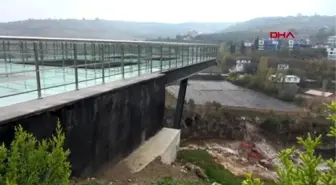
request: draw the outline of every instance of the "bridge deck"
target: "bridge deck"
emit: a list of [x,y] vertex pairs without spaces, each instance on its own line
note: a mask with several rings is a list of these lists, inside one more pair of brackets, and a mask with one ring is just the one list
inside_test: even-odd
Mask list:
[[216,58],[217,53],[217,45],[174,43],[146,42],[111,41],[105,40],[71,39],[36,38],[24,37],[12,37],[0,36],[0,40],[1,44],[0,49],[0,107],[57,94],[96,85],[143,75],[148,73],[163,72]]

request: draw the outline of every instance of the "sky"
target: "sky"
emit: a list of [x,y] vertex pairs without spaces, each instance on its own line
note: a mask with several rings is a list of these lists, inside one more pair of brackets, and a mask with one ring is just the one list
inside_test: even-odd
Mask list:
[[91,19],[97,18],[111,20],[142,21],[177,23],[184,22],[235,22],[244,21],[258,17],[273,16],[281,16],[296,15],[300,13],[303,15],[313,15],[316,13],[322,15],[336,15],[336,0],[279,0],[275,1],[265,0],[195,0],[168,0],[164,1],[160,0],[0,0],[0,22],[23,20],[31,18],[34,19],[60,18]]

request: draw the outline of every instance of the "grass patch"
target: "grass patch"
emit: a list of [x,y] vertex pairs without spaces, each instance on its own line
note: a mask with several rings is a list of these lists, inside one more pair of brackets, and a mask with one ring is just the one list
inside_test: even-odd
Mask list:
[[[241,185],[244,178],[235,176],[229,171],[219,164],[218,164],[214,161],[212,157],[207,151],[198,149],[200,150],[184,150],[179,152],[178,156],[178,160],[185,163],[188,162],[196,165],[203,169],[205,173],[208,177],[211,182],[217,182],[223,185]],[[275,185],[275,183],[270,181],[266,182],[265,183],[264,181],[265,185]]]

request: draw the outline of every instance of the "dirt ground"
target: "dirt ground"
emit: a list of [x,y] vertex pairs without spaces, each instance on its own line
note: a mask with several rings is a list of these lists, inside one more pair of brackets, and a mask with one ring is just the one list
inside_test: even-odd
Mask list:
[[131,175],[130,171],[124,163],[122,162],[115,166],[114,168],[106,170],[105,172],[97,176],[98,179],[103,179],[107,181],[122,185],[147,185],[152,182],[155,182],[163,178],[168,177],[173,177],[178,180],[199,181],[199,179],[195,173],[185,170],[181,164],[176,163],[171,165],[167,165],[163,164],[157,159],[156,159],[141,171]]
[[[262,166],[258,163],[249,161],[238,153],[240,141],[230,141],[219,139],[213,140],[204,140],[182,141],[180,150],[189,149],[203,149],[208,151],[216,161],[237,176],[245,176],[246,173],[253,172],[254,176],[264,179],[272,179],[276,178],[275,172]],[[146,185],[152,182],[155,182],[166,177],[173,177],[178,180],[199,181],[199,177],[192,171],[185,170],[184,166],[177,162],[172,165],[165,165],[161,163],[159,158],[151,163],[141,171],[132,175],[127,166],[122,162],[115,166],[106,170],[96,176],[97,179],[101,179],[121,185]],[[277,159],[276,155],[281,147],[277,147],[275,148],[273,143],[265,141],[265,140],[259,133],[258,129],[251,125],[248,125],[246,140],[252,141],[263,150],[263,155],[269,158],[273,158]],[[273,160],[272,163],[279,163]]]

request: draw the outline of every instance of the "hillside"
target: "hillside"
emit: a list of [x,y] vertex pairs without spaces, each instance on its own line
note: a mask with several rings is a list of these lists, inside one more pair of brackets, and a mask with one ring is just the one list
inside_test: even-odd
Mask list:
[[299,16],[277,17],[266,17],[258,18],[246,21],[241,23],[237,23],[226,28],[223,32],[241,31],[245,31],[247,30],[253,32],[257,32],[262,31],[260,32],[279,31],[287,31],[290,29],[295,29],[299,32],[306,33],[312,32],[316,32],[317,30],[326,26],[331,27],[329,28],[335,27],[336,21],[335,22],[336,16],[320,16]]
[[230,23],[201,23],[195,22],[176,24],[163,23],[143,22],[118,21],[100,20],[76,20],[72,19],[62,20],[55,20],[49,19],[47,20],[28,20],[5,23],[0,23],[0,35],[9,35],[32,36],[61,37],[89,38],[112,39],[142,39],[162,37],[174,37],[178,34],[183,34],[191,30],[195,30],[204,33],[208,33],[217,32],[226,28]]
[[336,16],[321,16],[318,15],[314,16],[304,16],[272,17],[266,17],[258,18],[239,23],[234,24],[229,26],[225,29],[219,32],[212,34],[206,34],[200,35],[195,39],[209,41],[215,42],[213,41],[244,40],[248,40],[255,39],[257,36],[262,37],[268,36],[270,31],[292,31],[299,37],[309,37],[313,36],[312,40],[319,40],[323,39],[323,35],[321,38],[314,38],[319,31],[323,28],[328,28],[325,35],[335,34],[336,21]]

